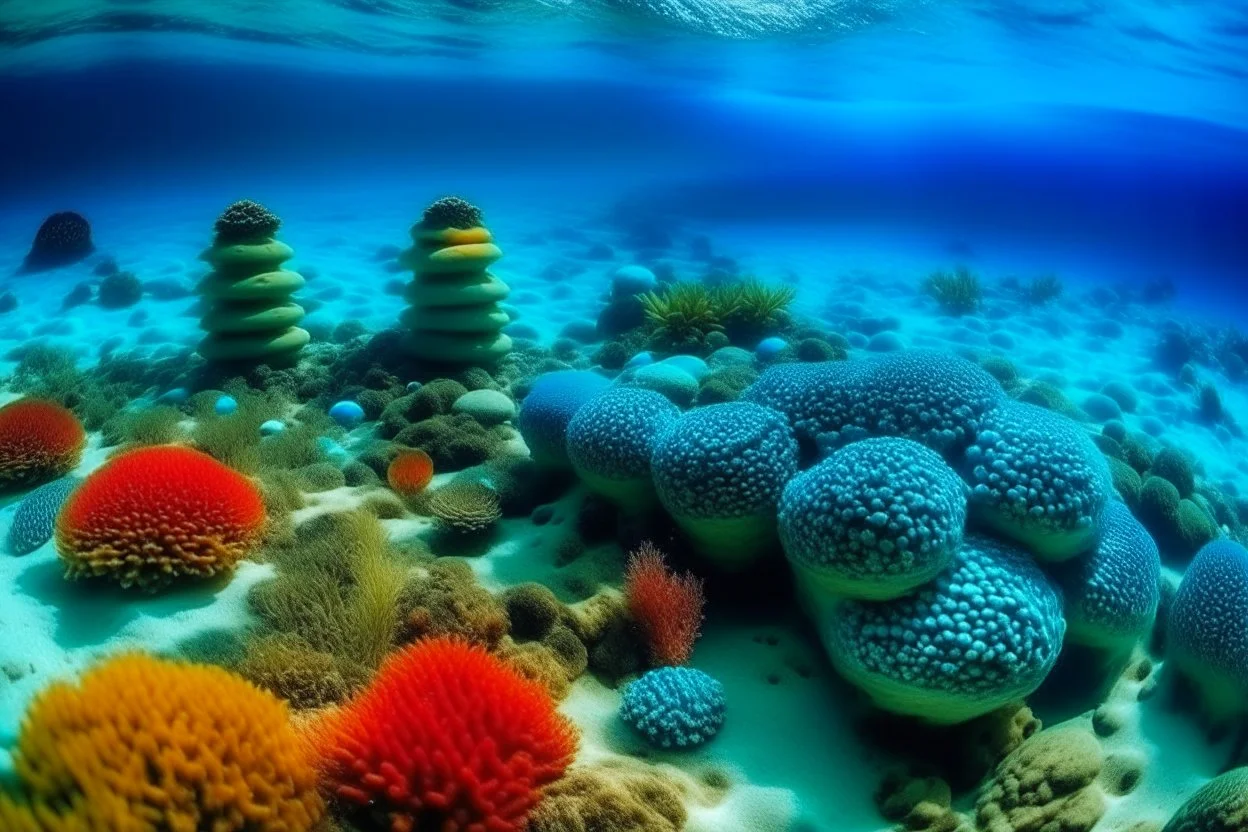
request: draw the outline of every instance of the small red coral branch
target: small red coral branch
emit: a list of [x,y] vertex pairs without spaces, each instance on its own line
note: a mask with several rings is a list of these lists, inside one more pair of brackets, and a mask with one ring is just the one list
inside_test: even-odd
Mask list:
[[688,661],[700,632],[705,600],[701,580],[690,573],[677,575],[666,567],[664,556],[655,545],[647,540],[630,557],[626,572],[626,593],[630,611],[644,631],[650,647],[651,660],[657,665],[681,665]]

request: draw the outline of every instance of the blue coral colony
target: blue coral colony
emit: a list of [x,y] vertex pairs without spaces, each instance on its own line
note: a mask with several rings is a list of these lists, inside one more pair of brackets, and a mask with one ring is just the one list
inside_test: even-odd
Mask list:
[[[484,648],[562,701],[582,732],[585,760],[549,788],[523,827],[533,832],[659,832],[682,829],[849,829],[808,807],[810,782],[782,782],[745,765],[756,719],[809,702],[913,739],[897,748],[869,731],[841,753],[874,780],[875,830],[1244,832],[1248,827],[1248,777],[1242,747],[1134,816],[1111,807],[1158,773],[1155,760],[1130,748],[1141,730],[1132,708],[1161,707],[1210,749],[1248,716],[1248,557],[1234,497],[1202,477],[1190,456],[1126,425],[1139,394],[1116,380],[1077,406],[1051,381],[1027,378],[1000,352],[903,347],[896,322],[840,319],[848,338],[795,312],[796,289],[730,274],[700,281],[636,263],[610,268],[597,322],[585,337],[546,344],[521,325],[498,266],[504,255],[477,206],[451,196],[430,204],[393,262],[410,277],[390,328],[323,331],[299,296],[317,277],[285,268],[296,252],[278,237],[280,219],[256,201],[234,202],[215,220],[196,294],[202,340],[179,355],[151,358],[104,353],[96,371],[37,341],[21,351],[10,393],[67,405],[92,436],[87,457],[16,493],[6,519],[9,563],[56,562],[84,523],[127,524],[62,508],[106,458],[148,446],[189,445],[261,484],[271,527],[246,605],[264,626],[240,625],[234,650],[145,645],[139,630],[120,643],[221,664],[308,715],[341,704],[365,687],[388,651],[425,637],[454,637]],[[706,639],[687,666],[651,666],[640,633],[662,626],[622,600],[624,557],[644,539],[709,583]],[[1011,297],[967,271],[933,274],[913,291],[922,315],[969,322],[986,297]],[[21,271],[52,270],[97,255],[86,219],[64,211],[40,226]],[[66,304],[136,305],[145,289],[106,259]],[[39,426],[0,424],[0,465],[28,471]],[[794,795],[743,820],[706,821],[751,791]],[[55,661],[77,668],[107,645],[88,628]],[[46,655],[6,664],[9,684],[54,673]],[[779,644],[795,656],[783,670],[755,668],[751,652]],[[294,828],[221,816],[207,830],[288,830]],[[770,752],[797,754],[820,737],[779,733]],[[172,829],[158,807],[116,829]],[[170,604],[212,604],[166,575]],[[1057,301],[1062,286],[1052,278],[1028,297],[1029,307]],[[162,533],[154,521],[122,531],[132,540]],[[330,801],[339,828],[365,820]],[[35,812],[29,830],[62,829]],[[486,829],[443,818],[445,830]]]

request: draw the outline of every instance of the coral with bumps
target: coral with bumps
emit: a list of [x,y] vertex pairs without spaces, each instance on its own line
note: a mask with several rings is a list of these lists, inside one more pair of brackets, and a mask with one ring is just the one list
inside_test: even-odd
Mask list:
[[1065,725],[1036,734],[1002,761],[991,779],[982,790],[976,805],[976,816],[980,832],[1046,832],[1051,829],[1066,832],[1091,832],[1107,808],[1104,793],[1096,782],[1104,762],[1100,745],[1093,734],[1079,726]]
[[314,737],[322,762],[323,779],[330,792],[345,803],[367,807],[385,817],[392,832],[433,829],[449,832],[523,832],[527,815],[540,799],[540,789],[560,778],[576,753],[578,737],[574,725],[556,711],[553,700],[538,684],[525,679],[485,650],[454,639],[423,640],[391,656],[366,690],[315,728]]
[[422,492],[431,481],[434,473],[433,462],[428,453],[422,450],[402,450],[391,460],[387,468],[387,481],[391,489],[403,497],[412,497]]
[[1073,642],[1100,648],[1127,648],[1151,630],[1159,601],[1160,560],[1156,544],[1124,504],[1115,500],[1105,508],[1096,548],[1085,557],[1058,571],[1058,582],[1063,588],[1068,639]]
[[705,601],[701,581],[691,574],[677,575],[666,567],[663,554],[648,540],[630,555],[625,575],[625,593],[631,614],[643,631],[649,644],[651,661],[658,665],[681,665],[689,660],[699,633]]
[[291,296],[306,284],[302,275],[280,267],[295,255],[291,248],[273,237],[281,221],[257,203],[242,200],[229,206],[217,221],[214,243],[199,256],[214,268],[196,287],[207,310],[199,325],[208,335],[197,345],[199,354],[213,363],[287,365],[297,362],[299,351],[310,341],[309,332],[297,326],[306,312]]
[[94,251],[90,226],[87,220],[76,212],[68,211],[54,213],[46,218],[37,231],[33,243],[18,272],[27,273],[41,271],[68,265],[79,261]]
[[65,477],[39,487],[26,496],[15,511],[8,535],[8,547],[13,554],[22,555],[30,553],[50,540],[55,530],[56,517],[68,496],[81,480],[75,477]]
[[236,672],[259,687],[287,701],[294,709],[317,708],[341,701],[346,698],[349,687],[331,654],[315,650],[297,636],[286,634],[265,635],[249,642],[245,653],[235,668]]
[[682,415],[658,440],[652,460],[653,479],[662,505],[691,538],[705,556],[726,569],[745,567],[764,553],[776,537],[776,506],[784,486],[797,472],[798,448],[792,432],[780,413],[754,403],[737,402],[707,406]]
[[484,532],[492,528],[502,516],[498,493],[486,483],[477,481],[457,481],[435,490],[429,501],[428,508],[439,529],[458,534],[470,535]]
[[590,489],[623,506],[632,507],[644,505],[654,500],[650,461],[657,439],[680,415],[679,409],[661,394],[652,390],[615,386],[581,406],[567,427],[567,451],[574,470]]
[[625,758],[574,769],[566,776],[546,789],[542,801],[529,817],[528,832],[681,832],[687,820],[683,790],[678,783],[642,763]]
[[218,667],[180,664],[141,655],[121,655],[92,668],[75,684],[57,682],[40,694],[29,709],[15,749],[15,767],[22,798],[38,821],[29,829],[104,832],[158,829],[227,832],[310,832],[322,818],[324,806],[317,792],[317,773],[280,700]]
[[1095,544],[1104,509],[1113,493],[1112,477],[1103,455],[1079,425],[1059,414],[1022,402],[1006,401],[989,411],[981,420],[980,431],[965,456],[964,475],[971,487],[970,505],[972,516],[1004,535],[1022,543],[1041,559],[1059,562],[1083,553]]
[[610,381],[602,375],[587,371],[566,370],[547,373],[538,377],[520,407],[517,426],[534,460],[547,467],[565,467],[570,465],[566,444],[567,432],[570,423],[580,408],[610,386]]
[[910,595],[882,602],[853,601],[827,602],[821,608],[815,598],[816,621],[834,667],[883,709],[940,724],[964,722],[1031,694],[1043,681],[1057,660],[1065,630],[1059,593],[1023,551],[987,538],[967,537],[956,554],[951,568]]
[[68,577],[105,576],[124,585],[155,591],[180,578],[205,578],[231,569],[258,544],[267,520],[262,495],[251,481],[201,452],[179,446],[152,446],[121,453],[96,470],[69,496],[56,522],[56,543]]
[[966,515],[965,486],[937,453],[915,442],[906,439],[878,438],[852,443],[792,479],[785,488],[779,506],[779,533],[787,556],[803,578],[834,594],[866,599],[895,598],[934,578],[951,560],[961,541]]
[[722,683],[702,671],[683,667],[665,667],[649,671],[625,688],[620,707],[620,718],[656,748],[687,750],[708,742],[718,733],[724,722],[726,705]]
[[495,363],[512,350],[511,338],[502,332],[511,319],[499,304],[510,294],[508,286],[487,270],[502,256],[477,209],[461,200],[449,198],[434,202],[411,230],[412,246],[400,255],[400,264],[414,271],[414,277],[403,293],[409,307],[400,315],[400,323],[406,331],[402,345],[410,355],[433,363],[445,365],[482,365]]
[[1240,767],[1224,773],[1205,785],[1188,799],[1161,832],[1241,832],[1248,827],[1248,767]]
[[412,641],[424,638],[448,636],[494,649],[510,627],[507,610],[494,596],[477,583],[471,568],[463,561],[443,558],[430,564],[423,573],[415,574],[404,588],[399,604],[402,615],[399,636],[401,641]]
[[30,487],[63,475],[73,469],[79,462],[86,443],[86,434],[82,425],[74,414],[60,404],[39,399],[23,398],[0,407],[0,491]]
[[1232,540],[1217,540],[1204,546],[1188,566],[1169,611],[1167,633],[1167,657],[1184,676],[1194,683],[1210,716],[1217,720],[1248,710],[1248,550]]

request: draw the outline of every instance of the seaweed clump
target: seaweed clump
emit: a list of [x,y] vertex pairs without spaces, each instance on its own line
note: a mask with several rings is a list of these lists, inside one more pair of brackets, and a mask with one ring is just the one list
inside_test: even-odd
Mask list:
[[983,292],[979,278],[966,267],[959,266],[953,272],[941,271],[934,272],[923,282],[923,290],[935,300],[943,313],[954,316],[960,316],[973,313],[978,310],[982,302]]
[[235,202],[228,206],[214,223],[217,245],[231,245],[243,243],[251,243],[268,239],[275,235],[281,224],[280,218],[260,204],[251,200],[244,199]]
[[706,286],[694,283],[676,283],[660,293],[650,292],[640,296],[647,327],[654,342],[674,351],[702,349],[708,336],[714,332],[723,332],[723,307],[717,304],[714,293]]

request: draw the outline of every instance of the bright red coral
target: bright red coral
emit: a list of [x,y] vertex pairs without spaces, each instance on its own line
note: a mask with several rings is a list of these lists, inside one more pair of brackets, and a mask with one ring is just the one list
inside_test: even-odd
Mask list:
[[65,474],[78,464],[86,441],[86,433],[74,413],[54,402],[28,398],[18,400],[0,408],[0,489],[19,488],[38,484]]
[[667,568],[663,554],[647,540],[630,557],[626,572],[626,594],[630,611],[645,633],[650,648],[651,660],[659,666],[677,666],[688,661],[700,632],[705,600],[701,580],[688,573],[679,576]]
[[333,794],[345,801],[371,807],[388,819],[392,832],[411,832],[416,829],[444,832],[522,832],[527,815],[540,799],[540,788],[560,778],[575,755],[578,739],[574,725],[557,712],[553,700],[541,685],[525,678],[486,650],[452,638],[423,639],[388,658],[368,688],[340,710],[326,717],[313,733],[322,761],[323,776]]
[[204,453],[180,445],[144,447],[117,455],[95,471],[69,496],[56,521],[56,544],[69,577],[104,575],[118,579],[123,586],[137,585],[152,591],[182,576],[205,577],[230,570],[260,541],[266,518],[262,495],[251,481]]
[[405,497],[413,496],[423,491],[430,483],[434,474],[434,467],[431,457],[422,449],[400,451],[389,464],[387,474],[388,483],[395,492]]

